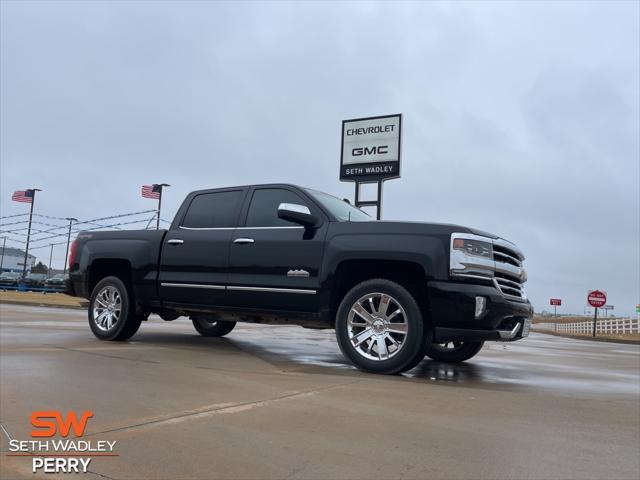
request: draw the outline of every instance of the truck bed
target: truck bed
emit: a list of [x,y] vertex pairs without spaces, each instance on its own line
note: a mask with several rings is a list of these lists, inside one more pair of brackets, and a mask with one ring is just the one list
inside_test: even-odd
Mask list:
[[75,282],[76,285],[88,285],[87,291],[75,291],[76,295],[88,298],[91,292],[92,277],[97,276],[101,267],[113,268],[114,263],[125,263],[132,275],[131,284],[135,292],[142,295],[146,298],[152,299],[157,297],[157,282],[162,242],[168,230],[124,230],[119,231],[82,232],[78,235],[75,246],[76,254],[74,261],[79,267],[76,271],[82,272],[87,277],[81,282]]

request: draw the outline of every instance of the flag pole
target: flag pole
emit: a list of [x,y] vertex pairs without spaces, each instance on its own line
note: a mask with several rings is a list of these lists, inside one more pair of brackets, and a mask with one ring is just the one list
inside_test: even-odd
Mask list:
[[22,277],[26,277],[26,271],[28,258],[28,254],[30,239],[33,212],[35,201],[36,192],[42,190],[35,188],[31,189],[32,193],[31,204],[29,217],[28,232],[27,236],[25,252]]
[[159,229],[160,219],[161,206],[162,198],[162,194],[163,188],[161,184],[160,186],[160,190],[158,200],[157,216],[156,221],[157,225],[156,226],[157,231]]
[[160,188],[158,202],[156,229],[159,230],[160,221],[161,207],[163,188],[163,187],[167,187],[171,185],[164,183],[161,184],[158,184],[159,188]]

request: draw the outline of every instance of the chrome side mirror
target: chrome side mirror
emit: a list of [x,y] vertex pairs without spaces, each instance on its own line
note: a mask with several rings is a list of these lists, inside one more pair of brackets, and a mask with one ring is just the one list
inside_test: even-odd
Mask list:
[[278,207],[278,218],[296,223],[306,227],[311,227],[316,226],[319,220],[316,216],[312,214],[307,206],[297,204],[281,203]]

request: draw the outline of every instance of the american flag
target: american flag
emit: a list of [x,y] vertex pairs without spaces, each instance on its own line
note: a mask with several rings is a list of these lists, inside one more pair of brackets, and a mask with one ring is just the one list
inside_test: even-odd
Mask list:
[[12,196],[12,200],[18,202],[28,203],[32,203],[33,201],[34,194],[34,190],[27,190],[23,191],[15,191]]
[[146,198],[155,199],[159,199],[160,197],[162,186],[157,184],[151,185],[143,185],[141,191],[142,197]]

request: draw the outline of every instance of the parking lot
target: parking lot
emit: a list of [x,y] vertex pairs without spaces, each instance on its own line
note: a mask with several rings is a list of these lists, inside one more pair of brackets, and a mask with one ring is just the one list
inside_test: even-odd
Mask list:
[[298,327],[240,325],[225,339],[199,337],[187,319],[165,322],[152,316],[130,343],[101,343],[90,334],[85,311],[1,304],[0,308],[2,461],[1,478],[33,478],[30,459],[7,456],[9,438],[30,439],[30,415],[35,410],[94,411],[84,436],[88,439],[117,441],[114,457],[92,458],[89,478],[236,478],[240,479],[397,478],[635,478],[640,468],[640,346],[594,342],[533,333],[527,340],[510,344],[489,343],[478,357],[463,365],[446,365],[427,360],[403,376],[376,376],[359,372],[344,362],[331,331],[306,330]]

